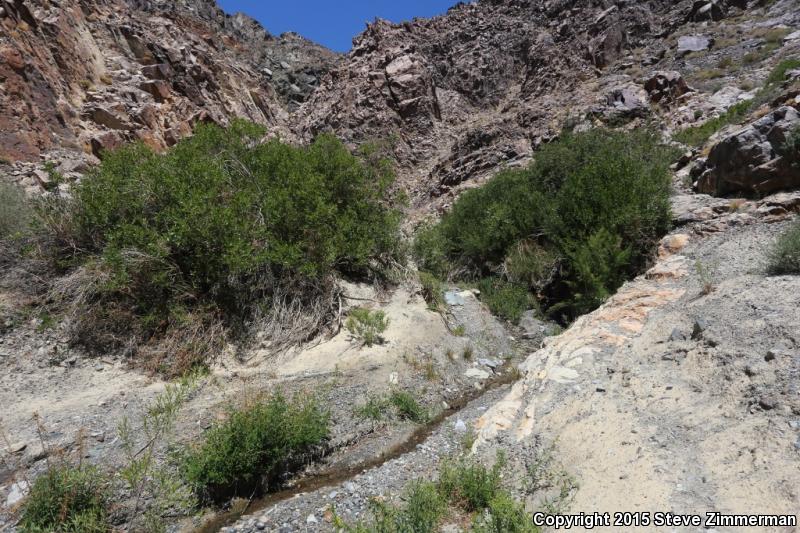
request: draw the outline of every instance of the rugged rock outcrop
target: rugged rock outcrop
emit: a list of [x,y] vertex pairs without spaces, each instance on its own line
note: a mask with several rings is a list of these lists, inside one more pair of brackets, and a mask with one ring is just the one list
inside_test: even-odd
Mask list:
[[17,0],[0,2],[0,78],[4,90],[0,92],[0,156],[7,160],[34,160],[42,153],[57,147],[95,153],[137,138],[156,148],[167,147],[191,132],[198,121],[225,122],[235,115],[278,128],[283,127],[290,107],[306,98],[321,76],[339,60],[336,54],[294,35],[270,36],[258,23],[242,15],[226,16],[212,0],[159,1],[137,0],[74,0],[59,2]]
[[[332,131],[354,144],[373,139],[393,139],[396,158],[414,199],[421,203],[447,192],[463,182],[479,179],[501,164],[515,164],[528,158],[538,144],[553,138],[568,119],[596,116],[599,97],[602,115],[646,116],[649,110],[638,94],[642,84],[619,71],[622,57],[634,61],[631,49],[652,44],[653,37],[680,25],[691,9],[691,3],[657,1],[608,5],[585,2],[496,0],[455,6],[441,17],[396,24],[381,20],[372,23],[358,39],[346,60],[329,74],[297,114],[297,129],[307,139],[323,131]],[[638,89],[626,88],[626,84],[638,85]]]
[[793,107],[783,106],[719,141],[711,149],[707,159],[701,166],[702,170],[696,187],[699,192],[720,195],[735,193],[756,194],[762,195],[782,189],[800,187],[800,162],[796,153],[787,147],[787,142],[790,137],[800,132],[800,113]]

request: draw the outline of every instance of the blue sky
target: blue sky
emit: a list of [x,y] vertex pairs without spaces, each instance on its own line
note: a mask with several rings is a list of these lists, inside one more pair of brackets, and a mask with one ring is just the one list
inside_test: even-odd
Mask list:
[[220,6],[228,13],[243,12],[258,20],[271,34],[278,35],[287,31],[293,31],[336,51],[347,52],[351,47],[352,38],[364,30],[366,22],[378,17],[397,22],[408,20],[414,17],[428,17],[444,13],[450,7],[456,4],[458,0],[345,0],[341,1],[329,0],[218,0]]

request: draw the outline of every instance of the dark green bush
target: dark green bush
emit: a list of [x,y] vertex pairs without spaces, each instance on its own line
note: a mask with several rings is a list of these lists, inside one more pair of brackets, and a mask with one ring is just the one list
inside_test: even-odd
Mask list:
[[388,206],[388,189],[393,178],[389,167],[371,154],[353,155],[335,138],[323,135],[308,147],[297,147],[274,140],[261,144],[262,128],[238,120],[226,129],[215,126],[200,126],[193,137],[183,140],[164,154],[156,154],[140,143],[107,154],[101,166],[77,186],[70,209],[70,223],[61,227],[64,253],[73,264],[94,264],[103,275],[90,306],[100,322],[118,317],[128,330],[134,322],[145,338],[162,334],[170,325],[195,315],[224,318],[229,326],[241,325],[270,306],[271,298],[280,292],[282,298],[310,304],[331,293],[331,274],[366,275],[378,271],[394,254],[400,214]]
[[393,390],[389,397],[389,401],[395,408],[399,417],[405,419],[418,423],[422,423],[427,421],[429,417],[427,410],[423,407],[419,403],[410,392],[398,390]]
[[[597,129],[584,133],[565,133],[561,139],[543,147],[527,170],[503,171],[483,186],[464,193],[436,227],[427,228],[415,245],[418,264],[423,266],[448,264],[449,273],[461,278],[476,279],[501,275],[508,280],[537,292],[549,292],[547,307],[559,304],[556,311],[571,316],[590,310],[647,262],[658,238],[669,229],[671,218],[669,205],[670,179],[669,165],[675,153],[660,143],[656,135],[643,131],[621,132]],[[522,305],[522,299],[516,290],[507,318],[517,316],[516,304]]]
[[522,315],[535,301],[529,293],[527,286],[511,283],[497,277],[489,277],[482,280],[477,284],[480,291],[480,300],[485,303],[492,313],[513,323],[518,323]]
[[508,493],[501,491],[489,502],[488,509],[484,514],[477,517],[472,529],[473,533],[540,533],[540,528],[534,525],[530,515],[521,503],[516,502]]
[[465,510],[471,512],[486,508],[496,496],[501,489],[501,472],[506,463],[501,455],[493,467],[488,469],[480,464],[462,459],[452,462],[446,462],[440,470],[438,485],[440,491],[448,500],[457,504]]
[[382,333],[388,328],[389,320],[383,311],[373,311],[363,308],[356,308],[351,311],[345,323],[345,327],[353,336],[367,346],[383,342]]
[[95,467],[83,465],[79,466],[58,465],[51,467],[36,479],[24,504],[20,526],[20,531],[27,533],[49,532],[54,531],[68,533],[104,533],[111,530],[107,517],[106,481]]
[[800,221],[793,224],[789,229],[779,236],[777,240],[769,250],[767,259],[768,261],[767,270],[770,275],[800,275]]
[[250,497],[254,491],[269,487],[284,471],[290,470],[304,460],[308,454],[327,439],[329,430],[329,414],[312,398],[298,396],[291,400],[278,393],[267,399],[239,409],[231,410],[227,419],[209,430],[200,444],[188,450],[183,460],[183,472],[187,481],[201,498],[220,501],[236,496]]
[[415,481],[407,489],[404,496],[405,505],[401,508],[396,508],[381,502],[373,501],[371,508],[374,518],[374,522],[371,528],[362,527],[354,530],[375,533],[431,533],[436,530],[436,526],[446,510],[446,503],[438,492],[435,484],[429,482]]

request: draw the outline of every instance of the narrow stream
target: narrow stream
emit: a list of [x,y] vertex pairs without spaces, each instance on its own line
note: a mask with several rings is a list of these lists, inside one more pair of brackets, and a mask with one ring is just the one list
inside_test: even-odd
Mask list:
[[244,516],[252,514],[300,494],[335,486],[351,479],[367,470],[378,467],[387,462],[415,450],[417,446],[427,440],[435,430],[439,428],[446,419],[459,412],[470,403],[487,393],[500,387],[514,382],[518,377],[517,373],[511,371],[510,365],[504,364],[500,372],[487,381],[481,390],[472,389],[449,404],[449,408],[441,412],[428,423],[417,428],[405,441],[394,446],[378,456],[345,468],[341,467],[324,471],[318,474],[295,480],[291,487],[268,493],[261,497],[252,501],[244,510],[235,513],[230,511],[223,512],[196,529],[194,533],[214,533],[227,526],[231,525]]

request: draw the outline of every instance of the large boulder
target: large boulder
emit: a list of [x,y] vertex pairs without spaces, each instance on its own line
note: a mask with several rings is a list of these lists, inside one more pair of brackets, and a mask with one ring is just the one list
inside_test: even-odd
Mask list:
[[659,71],[652,74],[650,79],[646,82],[644,87],[649,96],[651,101],[655,103],[669,103],[684,95],[692,90],[678,71]]
[[787,138],[800,127],[800,113],[793,107],[783,106],[736,132],[726,137],[713,146],[696,184],[696,188],[699,192],[718,195],[737,193],[762,195],[783,189],[800,187],[800,163],[796,154],[787,149]]

